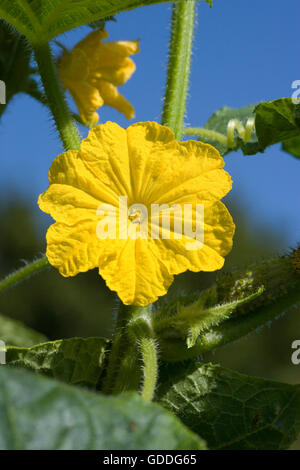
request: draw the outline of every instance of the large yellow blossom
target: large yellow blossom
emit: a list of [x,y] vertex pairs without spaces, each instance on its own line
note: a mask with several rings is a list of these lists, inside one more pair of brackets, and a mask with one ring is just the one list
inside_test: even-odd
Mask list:
[[97,30],[92,32],[75,46],[71,52],[65,52],[58,62],[58,71],[64,86],[69,90],[78,108],[83,123],[89,126],[95,125],[98,121],[98,115],[95,111],[104,104],[114,107],[125,115],[128,120],[134,117],[134,108],[118,91],[117,86],[124,84],[131,76],[135,70],[135,63],[128,57],[140,51],[138,41],[101,42],[103,39],[108,37],[108,33],[104,30]]
[[[197,141],[177,142],[171,129],[153,122],[135,123],[125,130],[115,123],[109,122],[92,129],[83,141],[79,151],[67,151],[55,159],[49,171],[49,187],[39,198],[39,207],[57,220],[49,229],[47,235],[47,256],[50,263],[57,268],[63,276],[71,276],[97,267],[110,289],[116,291],[124,304],[147,305],[166,293],[175,275],[187,270],[196,271],[212,271],[222,268],[224,257],[231,249],[234,226],[231,216],[220,199],[232,188],[229,174],[222,169],[224,162],[217,150],[211,146]],[[179,240],[174,231],[169,239],[162,239],[161,219],[159,223],[159,237],[151,238],[149,229],[147,238],[116,237],[100,239],[96,232],[99,221],[104,219],[104,214],[97,209],[104,204],[119,211],[119,196],[127,197],[129,207],[133,204],[142,204],[148,208],[153,204],[183,205],[188,204],[204,204],[204,244],[201,249],[187,250],[188,237],[184,235]],[[128,212],[128,224],[133,222],[134,216]]]

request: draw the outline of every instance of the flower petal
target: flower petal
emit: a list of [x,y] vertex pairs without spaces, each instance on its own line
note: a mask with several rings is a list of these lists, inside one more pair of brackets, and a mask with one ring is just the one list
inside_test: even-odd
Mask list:
[[204,243],[201,249],[187,249],[187,243],[193,243],[197,242],[183,235],[181,239],[159,239],[155,240],[156,248],[155,255],[160,257],[161,261],[165,264],[170,274],[178,274],[187,270],[196,271],[214,271],[222,268],[224,261],[224,256],[232,249],[232,239],[234,234],[235,228],[232,218],[226,207],[222,202],[218,201],[213,205],[204,209]]
[[[100,258],[99,263],[99,272],[105,280],[110,289],[116,291],[124,304],[129,305],[147,305],[166,293],[168,288],[173,281],[173,277],[168,271],[165,266],[158,257],[153,256],[151,248],[153,244],[153,240],[144,240],[140,239],[134,240],[129,239],[127,240],[119,240],[111,244],[107,244],[106,257]],[[119,245],[117,250],[116,245]]]
[[[92,32],[75,46],[71,54],[75,57],[85,55],[88,64],[89,74],[90,78],[96,77],[105,79],[116,85],[122,85],[129,79],[136,69],[134,62],[128,56],[135,54],[139,51],[139,41],[114,41],[102,42],[102,39],[108,36],[106,31],[97,30]],[[83,72],[76,69],[76,76]]]
[[[129,120],[134,116],[134,108],[118,92],[115,87],[124,84],[131,76],[134,72],[136,68],[135,63],[128,56],[139,52],[139,41],[133,41],[104,42],[101,41],[108,36],[107,32],[102,30],[98,30],[90,33],[74,47],[71,52],[65,52],[63,56],[59,59],[57,64],[60,77],[65,88],[69,90],[76,104],[83,122],[86,126],[93,127],[98,121],[98,116],[95,111],[105,102],[124,113]],[[107,82],[107,87],[101,85],[101,81]],[[99,90],[103,88],[103,96]]]
[[99,200],[96,199],[80,189],[71,186],[60,184],[52,184],[44,193],[40,195],[38,202],[40,209],[45,212],[50,214],[58,222],[62,222],[69,225],[73,225],[81,221],[88,219],[96,221],[97,219],[97,210],[100,204]]
[[173,276],[169,274],[165,266],[158,258],[154,257],[150,248],[153,244],[153,240],[109,240],[101,240],[96,237],[96,223],[89,221],[85,221],[72,226],[56,223],[49,227],[47,234],[47,257],[51,265],[55,266],[64,277],[74,276],[80,272],[84,272],[99,266],[99,273],[105,280],[110,289],[116,291],[123,303],[127,305],[147,305],[166,293],[169,286],[173,280]]
[[81,118],[84,124],[89,126],[92,124],[97,124],[99,116],[95,111],[105,103],[97,88],[93,85],[87,82],[81,81],[74,81],[70,82],[64,81],[65,85],[69,90],[75,102],[79,112]]
[[90,171],[98,181],[111,188],[112,191],[119,196],[131,194],[131,173],[129,162],[126,131],[115,123],[111,122],[107,122],[106,124],[97,126],[90,131],[88,137],[82,141],[81,150],[81,158]]
[[47,243],[47,248],[46,255],[51,265],[59,269],[60,274],[66,277],[70,276],[74,276],[80,272],[85,272],[98,266],[99,258],[101,254],[101,241],[95,236],[96,232],[96,222],[86,221],[70,226],[60,223],[56,223],[50,226],[46,235]]
[[189,202],[210,204],[223,197],[231,188],[231,179],[228,173],[223,170],[224,161],[216,149],[209,145],[194,141],[180,143],[175,140],[173,132],[169,129],[154,122],[147,122],[134,124],[127,129],[129,154],[133,170],[134,192],[137,199],[146,200],[149,204],[153,202],[160,204],[165,203],[171,204]]
[[89,56],[94,56],[98,48],[101,47],[101,41],[106,38],[108,37],[108,32],[105,30],[97,29],[99,30],[92,31],[79,42],[75,45],[73,51],[77,53],[83,53]]
[[104,104],[113,107],[119,111],[124,114],[127,119],[131,119],[134,117],[135,113],[134,107],[129,103],[113,84],[108,82],[104,80],[98,80],[97,85],[99,92],[104,100]]
[[112,83],[113,85],[118,86],[122,85],[127,82],[134,72],[135,72],[136,68],[135,64],[132,59],[127,57],[125,58],[119,59],[113,56],[108,56],[108,58],[104,61],[103,57],[97,59],[99,65],[97,67],[97,63],[93,63],[93,68],[91,68],[91,76],[97,78],[95,79],[101,78]]
[[95,175],[88,167],[85,163],[80,151],[72,151],[70,150],[58,156],[53,162],[49,171],[49,185],[56,184],[68,185],[74,188],[80,189],[94,198],[99,201],[99,205],[101,202],[118,206],[118,197],[116,193],[114,193],[109,184],[97,179]]
[[121,57],[125,57],[133,55],[139,52],[140,50],[139,43],[138,39],[133,41],[110,41],[102,43],[104,45],[102,46],[107,46],[110,53],[114,52],[115,55],[119,55]]

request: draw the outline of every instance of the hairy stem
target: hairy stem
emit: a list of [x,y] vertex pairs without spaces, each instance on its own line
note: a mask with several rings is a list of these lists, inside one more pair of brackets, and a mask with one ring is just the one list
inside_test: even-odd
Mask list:
[[118,394],[129,390],[136,390],[139,388],[142,371],[144,378],[142,389],[142,396],[147,400],[151,400],[156,386],[157,372],[157,364],[156,347],[152,332],[150,307],[145,307],[127,306],[121,305],[118,314],[118,319],[108,364],[106,377],[103,382],[102,391],[106,393]]
[[102,388],[102,392],[108,394],[112,393],[115,383],[116,375],[117,375],[120,364],[122,352],[125,346],[126,332],[126,328],[127,308],[122,304],[120,304],[117,314],[116,324],[113,337],[112,342],[111,350],[109,354],[108,364],[105,378],[103,382]]
[[157,348],[152,323],[152,319],[151,306],[138,308],[131,317],[128,323],[128,338],[130,344],[136,344],[136,353],[141,359],[141,361],[143,376],[141,395],[145,400],[150,401],[153,399],[158,375],[158,369]]
[[174,2],[173,7],[171,37],[169,53],[169,60],[167,80],[164,104],[162,118],[162,124],[168,126],[173,129],[176,139],[180,140],[182,136],[188,86],[190,70],[193,37],[195,17],[195,10],[196,0],[180,0]]
[[153,337],[145,337],[140,340],[140,349],[142,357],[143,365],[143,382],[141,395],[146,401],[150,401],[153,399],[157,380],[158,367],[157,352],[157,348],[155,340]]
[[80,140],[79,135],[66,102],[63,91],[52,56],[49,44],[45,44],[34,47],[35,56],[43,84],[48,104],[53,116],[58,131],[64,147],[66,150],[71,149],[75,150],[80,149]]
[[250,141],[253,132],[255,132],[255,119],[252,117],[246,121],[245,127],[239,119],[230,119],[227,124],[226,135],[216,131],[210,129],[202,128],[186,128],[182,131],[184,135],[191,135],[199,137],[199,138],[204,137],[210,138],[219,142],[229,148],[235,148],[235,132],[237,132],[242,141],[246,143]]
[[227,136],[224,135],[216,131],[210,130],[211,129],[199,128],[184,128],[184,132],[183,130],[184,135],[188,135],[200,137],[205,137],[213,139],[221,143],[226,146],[227,146],[228,141]]
[[131,345],[127,344],[127,349],[125,349],[125,355],[123,354],[123,358],[118,360],[120,361],[115,379],[114,387],[112,393],[117,394],[122,393],[128,391],[136,391],[140,389],[141,373],[142,373],[140,359],[138,350],[136,342]]
[[12,287],[45,269],[51,267],[46,257],[45,256],[21,268],[4,278],[0,283],[0,293]]

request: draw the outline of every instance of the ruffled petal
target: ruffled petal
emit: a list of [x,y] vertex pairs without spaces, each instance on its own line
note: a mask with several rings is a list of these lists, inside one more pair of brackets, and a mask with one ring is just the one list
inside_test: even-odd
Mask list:
[[99,273],[105,280],[109,288],[117,293],[124,304],[129,305],[146,305],[155,300],[160,296],[165,294],[173,279],[160,259],[153,256],[151,248],[153,240],[100,240],[95,236],[97,224],[90,221],[85,221],[72,226],[56,223],[49,227],[47,234],[47,250],[46,255],[51,265],[55,266],[64,277],[74,276],[81,272],[85,272],[98,266]]
[[180,143],[175,140],[173,132],[166,127],[153,122],[134,124],[127,129],[129,153],[134,175],[135,196],[150,203],[169,204],[189,202],[210,204],[223,197],[231,188],[231,179],[228,173],[221,169],[224,165],[224,161],[216,149],[209,145],[194,141]]
[[159,239],[155,240],[156,249],[155,253],[165,265],[171,274],[178,274],[188,270],[197,272],[200,271],[214,271],[222,268],[224,261],[224,256],[232,249],[232,243],[235,227],[231,216],[224,204],[218,200],[215,204],[204,209],[204,236],[202,248],[197,248],[197,241],[188,237],[183,233],[181,240],[172,238],[168,239]]
[[111,188],[112,191],[120,196],[131,195],[131,168],[129,163],[127,139],[127,135],[125,130],[115,123],[111,122],[107,122],[106,124],[97,126],[90,131],[88,137],[82,141],[81,150],[81,157],[84,163],[99,182],[100,182]]
[[44,193],[39,196],[38,203],[41,210],[50,214],[58,222],[62,222],[69,225],[74,225],[81,221],[89,219],[96,221],[97,219],[97,210],[101,202],[84,191],[71,186],[60,184],[52,184]]
[[96,236],[96,222],[86,221],[70,226],[60,223],[56,223],[50,226],[46,235],[47,245],[46,255],[51,265],[57,268],[62,275],[66,277],[77,275],[80,272],[85,272],[98,266],[101,253],[101,241]]
[[50,185],[57,184],[70,186],[72,188],[79,189],[86,193],[101,203],[105,203],[118,206],[118,194],[113,191],[109,182],[106,182],[99,180],[85,162],[80,151],[72,151],[70,150],[58,156],[53,162],[49,170],[49,181]]
[[129,239],[115,241],[107,246],[106,257],[100,259],[99,268],[99,272],[105,280],[110,289],[116,291],[123,303],[127,305],[147,305],[166,293],[168,288],[172,282],[173,278],[158,257],[153,256],[151,248],[153,244],[153,240],[144,240],[140,239],[134,240]]

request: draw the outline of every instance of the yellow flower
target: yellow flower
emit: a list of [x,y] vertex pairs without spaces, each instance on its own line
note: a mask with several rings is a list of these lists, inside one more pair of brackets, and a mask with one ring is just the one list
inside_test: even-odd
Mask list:
[[[125,130],[115,123],[108,122],[92,129],[83,141],[79,151],[67,151],[55,159],[49,171],[49,187],[39,198],[39,207],[57,220],[49,229],[47,235],[47,256],[50,263],[57,268],[63,276],[74,276],[78,273],[97,268],[111,290],[116,291],[124,304],[147,305],[166,293],[175,275],[185,271],[212,271],[222,268],[225,255],[230,251],[235,227],[229,212],[220,200],[231,188],[230,175],[222,169],[224,162],[217,150],[211,146],[197,141],[178,142],[169,128],[153,122],[135,123]],[[179,219],[174,214],[170,219],[170,236],[163,238],[166,234],[161,216],[156,226],[146,221],[146,237],[142,230],[141,213],[144,206],[149,210],[156,204],[184,208],[184,205],[192,204],[193,211],[188,213],[195,227],[197,204],[204,207],[204,245],[199,248],[187,248],[188,243],[198,243],[184,232],[181,238],[179,233],[182,221],[175,226]],[[128,224],[131,229],[140,226],[136,237],[125,235],[119,217],[121,212],[120,198],[129,205],[138,204],[134,211],[125,211],[126,219],[121,222]],[[99,222],[107,224],[107,238],[99,237]],[[108,232],[113,220],[117,223],[117,231]]]
[[69,90],[78,108],[83,123],[89,126],[95,125],[98,121],[98,115],[95,111],[104,104],[114,107],[125,115],[128,120],[134,117],[134,108],[118,91],[117,86],[124,84],[131,76],[135,70],[135,63],[128,57],[140,51],[138,41],[101,42],[103,39],[108,37],[108,33],[103,30],[97,30],[92,32],[75,46],[71,52],[66,52],[58,62],[58,71],[64,87]]

